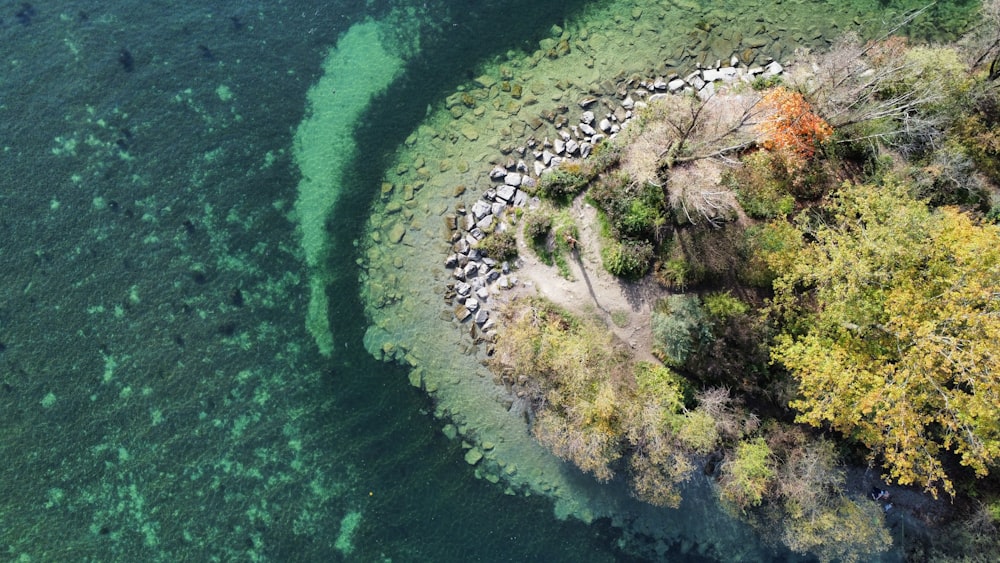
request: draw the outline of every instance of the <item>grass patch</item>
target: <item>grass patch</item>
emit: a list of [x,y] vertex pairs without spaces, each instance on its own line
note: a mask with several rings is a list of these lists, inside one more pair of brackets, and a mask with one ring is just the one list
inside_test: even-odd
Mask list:
[[630,317],[628,312],[623,310],[613,310],[610,315],[613,324],[619,328],[624,328],[630,325]]

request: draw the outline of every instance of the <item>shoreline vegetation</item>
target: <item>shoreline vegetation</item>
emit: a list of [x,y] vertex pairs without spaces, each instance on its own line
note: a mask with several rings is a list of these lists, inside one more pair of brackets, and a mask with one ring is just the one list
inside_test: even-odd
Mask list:
[[[868,42],[846,33],[823,52],[798,51],[786,68],[724,81],[727,66],[716,64],[679,79],[622,79],[608,96],[620,103],[603,115],[593,99],[579,102],[580,123],[553,113],[572,134],[512,144],[490,174],[494,186],[479,208],[461,203],[444,216],[450,247],[444,293],[450,320],[469,333],[477,353],[539,444],[601,482],[626,482],[632,496],[651,505],[677,508],[685,486],[696,474],[708,479],[722,508],[773,544],[826,561],[869,561],[894,548],[915,560],[1000,559],[1000,487],[996,472],[1000,449],[1000,227],[1000,2],[984,2],[982,24],[951,45],[921,45],[890,34]],[[619,281],[616,286],[585,279],[592,300],[552,301],[543,285],[587,274],[585,259]],[[419,364],[406,350],[374,337],[365,343],[378,357]],[[499,444],[470,439],[466,460],[474,466]],[[606,308],[611,293],[642,293],[625,308]],[[476,110],[475,98],[457,94],[452,108]],[[511,93],[510,76],[478,82]],[[399,245],[407,231],[389,227],[388,241]],[[869,497],[872,486],[889,491],[889,499]],[[418,366],[410,382],[429,389]],[[462,128],[461,135],[473,142],[479,133]],[[527,274],[525,261],[543,265]],[[514,476],[511,464],[496,469]]]
[[[996,537],[1000,508],[995,468],[1000,457],[1000,194],[1000,88],[997,38],[940,46],[912,45],[897,35],[869,43],[847,36],[825,53],[796,60],[790,73],[657,100],[637,111],[625,134],[596,147],[587,161],[566,161],[528,190],[545,202],[524,216],[523,244],[538,255],[579,252],[558,242],[576,238],[553,229],[555,217],[577,197],[599,210],[603,268],[626,281],[653,276],[663,290],[651,316],[655,362],[637,361],[601,317],[570,310],[540,297],[520,297],[504,305],[490,364],[499,381],[526,403],[532,434],[555,453],[601,481],[624,477],[635,496],[654,505],[678,507],[679,485],[698,470],[714,476],[723,506],[795,552],[841,561],[867,560],[893,545],[886,513],[907,504],[879,503],[845,481],[848,465],[863,462],[883,470],[881,487],[949,498],[948,522],[920,521],[921,501],[909,506],[914,528],[908,557],[1000,558]],[[929,537],[941,525],[959,540],[952,545]],[[698,250],[709,246],[726,255],[720,265]]]

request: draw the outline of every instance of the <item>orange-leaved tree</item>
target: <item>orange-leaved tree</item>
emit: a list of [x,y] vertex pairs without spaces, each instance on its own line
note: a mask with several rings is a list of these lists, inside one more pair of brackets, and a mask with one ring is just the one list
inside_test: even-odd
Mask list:
[[794,169],[799,168],[814,155],[817,145],[826,140],[833,132],[832,127],[821,117],[814,112],[811,106],[800,93],[778,86],[766,94],[761,103],[765,116],[758,126],[764,148],[781,153],[785,157],[788,167]]

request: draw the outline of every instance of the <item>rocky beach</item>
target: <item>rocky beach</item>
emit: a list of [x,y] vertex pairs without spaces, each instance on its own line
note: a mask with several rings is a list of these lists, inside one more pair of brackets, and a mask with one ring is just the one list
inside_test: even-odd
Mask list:
[[[754,558],[749,528],[723,512],[710,493],[708,478],[688,481],[680,511],[663,511],[630,499],[621,482],[602,486],[542,448],[530,435],[517,402],[483,365],[498,329],[493,309],[510,295],[528,293],[553,294],[553,289],[514,263],[497,262],[475,248],[493,230],[516,229],[517,209],[534,205],[528,190],[560,163],[586,158],[597,146],[619,134],[639,108],[676,93],[709,97],[725,86],[778,75],[795,50],[827,47],[840,30],[860,24],[847,10],[820,31],[806,13],[755,14],[747,31],[738,31],[739,12],[726,13],[696,6],[618,5],[588,13],[583,19],[555,27],[529,53],[510,52],[476,70],[472,79],[429,110],[427,120],[409,135],[382,183],[380,200],[369,222],[367,237],[358,241],[364,301],[372,321],[364,345],[374,357],[410,367],[409,382],[431,396],[447,437],[460,441],[477,476],[497,484],[513,495],[543,494],[554,501],[557,515],[589,521],[605,516],[622,525],[622,514],[629,514],[631,528],[648,532],[663,546],[678,542],[715,558]],[[604,291],[635,316],[649,305],[630,301],[618,286],[603,279]],[[594,294],[577,275],[577,287],[557,280],[555,292],[570,300]],[[615,331],[626,341],[643,338],[635,326]],[[664,32],[667,21],[684,33]],[[530,251],[522,245],[521,256],[532,262]],[[550,267],[547,280],[559,278]],[[530,270],[536,273],[546,269],[535,264]]]

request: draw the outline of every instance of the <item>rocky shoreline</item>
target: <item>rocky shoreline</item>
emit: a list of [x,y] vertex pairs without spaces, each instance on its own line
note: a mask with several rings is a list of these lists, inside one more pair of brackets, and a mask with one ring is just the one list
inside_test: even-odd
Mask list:
[[[471,206],[461,198],[443,220],[450,251],[443,263],[451,275],[444,287],[444,302],[453,309],[455,321],[471,324],[470,333],[474,343],[492,342],[497,334],[496,320],[491,312],[497,296],[518,286],[520,282],[516,274],[516,263],[499,262],[481,252],[477,245],[491,232],[516,228],[509,220],[515,209],[536,205],[538,200],[529,194],[545,176],[564,162],[587,158],[599,143],[612,141],[640,109],[669,95],[695,95],[704,100],[714,96],[719,88],[740,83],[749,85],[755,80],[780,76],[784,71],[782,64],[772,60],[763,66],[749,67],[739,64],[739,59],[734,55],[727,67],[718,62],[713,68],[699,68],[683,77],[676,75],[646,79],[635,76],[623,79],[602,91],[578,100],[573,108],[563,104],[555,110],[543,112],[534,122],[538,124],[521,145],[503,147],[487,177],[490,183]],[[460,198],[467,192],[466,186],[457,186],[454,196]],[[488,77],[476,79],[480,85],[494,85]]]

